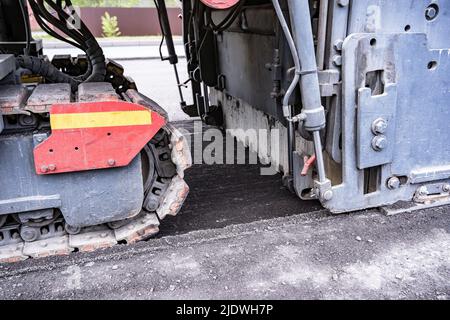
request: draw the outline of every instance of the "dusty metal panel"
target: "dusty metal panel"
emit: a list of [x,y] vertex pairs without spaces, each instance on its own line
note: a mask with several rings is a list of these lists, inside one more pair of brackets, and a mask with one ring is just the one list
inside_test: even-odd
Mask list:
[[29,93],[26,87],[22,85],[4,85],[0,87],[0,107],[2,111],[3,115],[16,114],[23,114],[24,112],[23,108],[29,95]]
[[[380,95],[372,96],[370,88],[359,88],[358,97],[357,126],[357,140],[356,142],[358,169],[364,169],[386,164],[392,162],[395,145],[392,141],[395,141],[396,114],[397,98],[397,88],[395,84],[391,84],[385,88],[385,92]],[[384,127],[376,131],[375,125],[378,123],[383,123]]]
[[4,79],[7,76],[14,71],[15,71],[16,68],[14,55],[8,54],[0,54],[0,80]]
[[[421,183],[434,181],[437,176],[430,173],[436,172],[436,167],[447,167],[450,159],[449,128],[450,118],[448,82],[448,74],[450,70],[450,57],[447,50],[429,50],[426,34],[402,33],[404,34],[356,34],[349,37],[344,43],[343,84],[344,95],[343,108],[343,184],[333,187],[334,198],[323,205],[335,212],[349,211],[389,204],[399,201],[410,201],[422,186],[412,184],[417,172],[429,172],[421,176]],[[355,130],[355,123],[363,127],[364,123],[357,123],[357,113],[360,107],[357,97],[358,89],[365,86],[364,79],[376,63],[374,51],[379,51],[383,59],[386,85],[395,83],[397,90],[397,98],[395,106],[390,106],[396,109],[394,124],[396,128],[395,136],[386,142],[393,145],[393,154],[392,163],[381,166],[379,184],[376,191],[364,194],[364,171],[358,169],[358,157],[354,142],[358,140],[362,143],[370,144],[369,138],[361,135]],[[402,183],[389,185],[389,180],[394,177],[406,177]],[[449,182],[445,175],[440,175],[442,187]],[[384,113],[380,109],[380,116]],[[389,103],[395,103],[394,99]]]
[[110,83],[102,82],[96,82],[94,83],[83,83],[79,85],[78,90],[78,97],[77,102],[103,101],[119,101],[119,98],[114,89]]
[[[217,43],[219,70],[220,76],[225,84],[224,92],[232,96],[243,100],[255,108],[283,121],[284,121],[280,100],[283,92],[288,86],[293,73],[288,74],[288,69],[294,65],[286,43],[279,35],[279,28],[274,11],[269,7],[256,7],[246,8],[243,13],[245,20],[239,19],[227,30],[217,36]],[[225,13],[218,11],[215,18],[219,21]],[[293,99],[299,102],[298,95],[293,95]]]
[[66,104],[71,102],[71,89],[70,84],[64,84],[41,84],[36,87],[29,98],[26,105],[25,109],[32,112],[37,113],[42,113],[49,112],[49,108],[54,104]]
[[[391,1],[369,0],[359,1],[352,1],[351,7],[351,19],[349,22],[348,34],[359,33],[400,33],[404,32],[419,33],[423,33],[427,35],[429,49],[441,49],[450,47],[450,39],[448,36],[450,32],[450,2],[447,0],[438,0],[434,1],[426,0],[401,0]],[[434,13],[430,16],[429,8],[433,8]]]

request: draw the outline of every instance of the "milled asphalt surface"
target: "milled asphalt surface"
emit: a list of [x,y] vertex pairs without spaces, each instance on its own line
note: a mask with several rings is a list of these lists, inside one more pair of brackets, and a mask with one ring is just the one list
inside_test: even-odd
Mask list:
[[448,299],[450,294],[450,240],[448,223],[449,215],[448,210],[434,209],[415,213],[388,217],[373,211],[363,213],[333,217],[323,212],[319,212],[227,226],[223,228],[194,231],[182,235],[168,236],[132,246],[122,246],[92,254],[75,254],[67,258],[53,258],[26,262],[0,268],[0,298],[5,299],[443,299]]
[[[132,246],[122,245],[92,253],[76,253],[68,257],[55,257],[38,260],[30,260],[12,265],[0,265],[0,299],[434,299],[445,300],[450,298],[450,261],[449,208],[438,208],[388,217],[374,210],[344,215],[334,216],[323,210],[317,202],[302,202],[283,188],[280,176],[259,176],[259,165],[217,165],[211,166],[197,165],[187,172],[186,179],[191,188],[191,193],[179,216],[166,219],[157,238]],[[172,73],[170,66],[154,60],[125,61],[126,73],[137,79],[141,90],[168,108],[173,120],[184,119],[177,106],[175,90],[170,84]],[[190,125],[184,122],[176,124],[185,127]]]

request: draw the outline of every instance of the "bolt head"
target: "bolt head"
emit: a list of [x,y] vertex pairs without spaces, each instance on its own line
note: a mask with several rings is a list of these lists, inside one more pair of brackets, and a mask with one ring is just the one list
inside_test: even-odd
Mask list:
[[342,51],[343,45],[343,40],[339,39],[334,43],[334,46],[335,50],[340,51]]
[[338,2],[337,2],[340,7],[345,7],[349,5],[349,0],[338,0]]
[[338,55],[335,55],[333,58],[333,64],[338,67],[341,66],[342,66],[342,56]]
[[115,166],[116,162],[114,159],[109,159],[108,161],[108,165],[111,166]]
[[372,140],[372,146],[375,151],[381,151],[387,148],[388,144],[387,138],[385,136],[381,135],[377,136]]
[[385,134],[387,130],[388,126],[388,122],[384,119],[380,118],[376,120],[375,120],[372,125],[372,130],[374,134]]
[[51,163],[48,167],[49,170],[51,171],[55,171],[56,169],[56,165],[52,164]]
[[401,184],[401,183],[398,177],[391,177],[388,181],[387,185],[390,190],[394,190],[399,188]]
[[446,192],[450,192],[450,184],[445,184],[443,187],[443,191]]
[[423,186],[419,188],[418,193],[421,196],[427,196],[429,194],[428,190],[426,186]]
[[426,18],[429,20],[433,20],[437,15],[437,11],[434,7],[430,7],[426,9]]
[[49,167],[45,165],[44,165],[42,166],[41,167],[41,172],[46,173],[49,171]]
[[329,201],[333,198],[333,192],[331,190],[329,190],[325,192],[324,193],[322,198],[324,199],[322,200]]

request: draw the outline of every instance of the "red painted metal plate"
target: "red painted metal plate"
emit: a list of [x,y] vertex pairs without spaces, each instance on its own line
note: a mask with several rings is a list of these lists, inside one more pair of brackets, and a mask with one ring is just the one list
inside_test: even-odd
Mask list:
[[240,0],[201,0],[204,4],[212,8],[217,9],[228,9],[232,7],[237,4]]
[[41,175],[111,168],[127,166],[165,124],[165,119],[161,116],[140,105],[124,102],[95,102],[91,103],[79,103],[52,105],[50,113],[52,132],[50,137],[35,148],[34,153],[35,167],[37,174]]

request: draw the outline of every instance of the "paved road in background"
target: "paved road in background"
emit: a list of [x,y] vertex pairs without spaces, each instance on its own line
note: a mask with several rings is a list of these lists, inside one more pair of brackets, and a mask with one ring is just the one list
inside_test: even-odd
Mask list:
[[[103,49],[105,56],[112,59],[129,60],[136,58],[142,59],[143,58],[151,58],[153,59],[160,56],[159,53],[159,45],[155,43],[150,44],[138,45],[133,45],[119,46],[121,45],[113,46],[104,46]],[[60,54],[71,54],[72,56],[76,56],[84,52],[76,48],[70,47],[59,47],[55,48],[49,45],[45,47],[45,54],[51,58],[55,55]],[[176,45],[176,50],[178,55],[183,56],[184,54],[184,49],[182,45]],[[168,55],[164,45],[162,51],[164,55]]]
[[[174,71],[172,66],[166,61],[154,60],[146,60],[118,61],[125,69],[126,75],[130,76],[136,81],[138,88],[141,92],[154,100],[162,106],[169,113],[170,121],[176,121],[189,119],[181,110],[179,106],[179,98]],[[186,63],[186,59],[181,59],[178,67],[180,75],[181,81],[187,80]],[[191,101],[191,93],[188,89],[184,90],[187,101]]]
[[[159,40],[153,40],[142,41],[112,41],[102,40],[103,49],[106,57],[114,60],[123,65],[127,76],[131,76],[136,82],[140,91],[157,102],[168,111],[169,115],[171,121],[176,121],[189,119],[179,108],[179,97],[173,67],[166,61],[161,61],[159,53]],[[51,59],[58,54],[69,54],[76,56],[83,53],[81,50],[68,46],[61,42],[44,42],[44,53]],[[178,66],[180,77],[183,82],[187,79],[186,66],[186,61],[184,58],[184,49],[177,39],[176,51],[180,58],[180,62]],[[191,95],[189,90],[185,88],[184,92],[188,103],[192,101]],[[167,55],[167,49],[163,46],[163,55]],[[129,43],[123,46],[123,42]]]

